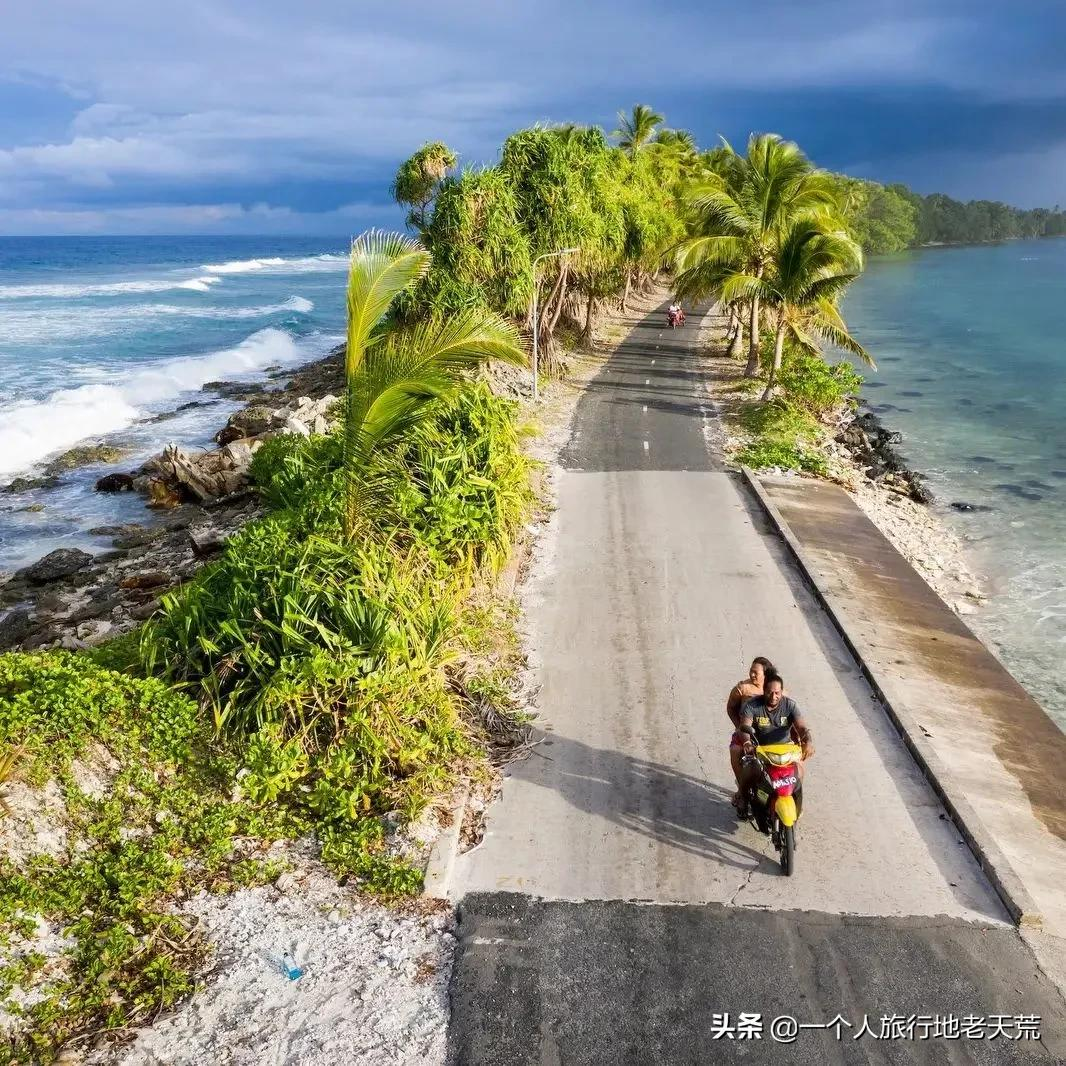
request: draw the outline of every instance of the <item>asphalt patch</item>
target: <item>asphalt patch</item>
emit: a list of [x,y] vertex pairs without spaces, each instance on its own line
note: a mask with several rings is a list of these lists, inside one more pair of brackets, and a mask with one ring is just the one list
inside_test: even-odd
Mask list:
[[[721,905],[675,906],[619,901],[545,901],[508,893],[468,895],[460,906],[459,942],[451,986],[450,1060],[455,1066],[628,1064],[787,1063],[1050,1063],[1066,1061],[1066,1036],[1061,999],[1013,928],[941,918],[882,918],[734,908]],[[883,1017],[1041,1016],[1041,1040],[874,1038],[861,1027],[881,1035]],[[743,1014],[760,1016],[761,1036],[742,1039],[727,1034]],[[803,1026],[788,1044],[772,1039],[774,1019],[786,1016]],[[788,881],[782,878],[781,902],[788,902]]]

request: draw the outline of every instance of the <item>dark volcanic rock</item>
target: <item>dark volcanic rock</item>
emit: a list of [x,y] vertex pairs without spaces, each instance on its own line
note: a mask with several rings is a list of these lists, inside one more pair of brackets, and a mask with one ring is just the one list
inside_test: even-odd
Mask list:
[[975,504],[964,501],[953,501],[948,505],[953,509],[962,512],[990,512],[994,509],[988,505]]
[[207,557],[221,551],[225,543],[226,535],[223,531],[210,527],[206,528],[193,529],[189,531],[189,537],[195,556],[202,558]]
[[87,465],[98,463],[108,463],[115,462],[126,454],[126,450],[114,446],[100,445],[79,446],[70,449],[51,462],[45,469],[45,475],[54,475]]
[[264,383],[254,382],[213,381],[204,384],[201,390],[213,392],[224,398],[244,400],[252,396],[266,392],[268,388]]
[[12,493],[24,492],[39,488],[50,488],[58,484],[59,478],[54,476],[42,476],[30,478],[22,477],[17,477],[4,487],[4,491]]
[[0,648],[8,648],[19,644],[35,627],[32,612],[27,608],[15,608],[4,615],[0,620]]
[[95,483],[95,491],[102,492],[109,492],[132,491],[134,487],[133,478],[131,475],[123,473],[112,473],[102,477]]
[[216,433],[214,439],[219,446],[224,446],[230,443],[244,438],[245,435],[242,429],[233,425],[227,425]]
[[892,446],[902,441],[901,434],[886,429],[873,411],[867,411],[855,419],[837,434],[836,440],[850,451],[853,459],[863,468],[869,478],[896,492],[900,492],[921,503],[929,503],[933,499],[923,483],[921,475],[909,469],[899,454]]
[[133,525],[124,529],[119,535],[114,537],[112,542],[114,547],[124,549],[140,548],[158,541],[165,535],[166,531],[159,527],[149,527]]
[[[123,597],[113,589],[111,595],[95,595],[84,605],[73,612],[64,619],[65,625],[76,625],[82,622],[102,617],[111,614],[112,610],[123,602]],[[104,593],[108,590],[100,590]]]
[[22,647],[26,650],[32,650],[52,644],[64,636],[64,629],[59,624],[47,624],[41,629],[35,631],[22,641]]
[[254,405],[236,413],[228,420],[227,427],[241,429],[240,437],[253,437],[272,429],[280,420],[275,409],[262,405]]
[[151,617],[159,608],[159,601],[155,599],[151,599],[142,604],[132,608],[129,613],[131,618],[137,620],[142,621]]
[[78,549],[56,549],[30,566],[17,571],[15,577],[21,577],[33,584],[44,584],[74,575],[93,562],[93,556]]

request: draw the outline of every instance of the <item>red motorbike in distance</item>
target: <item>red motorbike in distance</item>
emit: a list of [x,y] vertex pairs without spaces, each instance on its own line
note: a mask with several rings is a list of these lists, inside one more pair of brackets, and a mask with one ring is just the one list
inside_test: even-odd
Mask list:
[[680,307],[672,308],[668,311],[668,324],[671,329],[675,329],[684,325],[685,319],[684,311]]

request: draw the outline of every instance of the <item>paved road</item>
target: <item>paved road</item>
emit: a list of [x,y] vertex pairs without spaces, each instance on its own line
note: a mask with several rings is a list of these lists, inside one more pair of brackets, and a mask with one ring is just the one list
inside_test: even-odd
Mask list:
[[[451,894],[461,899],[461,948],[454,979],[452,1037],[458,1063],[761,1061],[746,1042],[697,1054],[706,1034],[706,1010],[777,1011],[784,997],[812,1021],[829,1020],[836,1011],[903,1012],[915,999],[892,990],[944,987],[946,998],[924,1000],[927,1014],[940,1002],[965,1004],[966,1013],[1004,1012],[1019,997],[1042,1003],[1051,995],[993,892],[900,742],[835,633],[806,590],[755,506],[706,441],[710,402],[692,351],[697,323],[670,334],[657,312],[638,325],[583,395],[557,479],[558,509],[534,565],[526,600],[532,663],[538,674],[544,742],[507,780],[481,846],[457,861]],[[812,721],[819,750],[809,776],[795,877],[782,879],[765,840],[737,823],[727,802],[732,786],[726,751],[725,695],[755,654],[771,655]],[[917,1042],[901,1057],[830,1056],[829,1061],[999,1061]],[[816,966],[801,953],[818,955],[816,929],[847,928]],[[982,942],[1001,963],[999,984],[983,976]],[[881,916],[858,926],[840,923],[841,914]],[[752,947],[751,963],[737,964],[741,943]],[[513,892],[554,901],[532,906]],[[632,901],[703,906],[646,906]]]

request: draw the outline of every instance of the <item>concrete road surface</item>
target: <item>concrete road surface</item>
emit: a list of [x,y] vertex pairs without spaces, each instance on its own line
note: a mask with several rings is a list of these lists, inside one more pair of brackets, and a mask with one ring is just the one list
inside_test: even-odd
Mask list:
[[[526,601],[532,663],[538,674],[544,742],[510,774],[488,820],[484,843],[456,862],[451,895],[462,900],[462,944],[453,984],[453,1044],[459,1063],[532,1062],[589,1063],[812,1061],[766,1044],[759,1058],[743,1041],[703,1049],[707,1010],[777,1011],[787,999],[816,1023],[845,1008],[878,1017],[923,1000],[927,1014],[942,1002],[976,1015],[1054,999],[997,898],[911,759],[841,643],[738,481],[723,469],[704,432],[713,412],[695,356],[697,316],[681,331],[665,331],[658,311],[636,326],[581,398],[557,479],[558,509],[536,557]],[[734,788],[727,757],[726,694],[756,654],[770,656],[811,722],[818,750],[807,777],[795,876],[783,879],[768,841],[737,821],[727,799]],[[944,1043],[911,1042],[904,1057],[838,1055],[829,1062],[1000,1061]],[[842,933],[819,956],[818,928],[862,931]],[[996,960],[998,978],[987,979],[982,942]],[[882,920],[842,926],[839,915],[879,916]],[[509,893],[571,903],[532,906]],[[525,1058],[500,1056],[503,1047],[524,1049]],[[690,1044],[675,1038],[679,1024],[694,1035]],[[1043,1044],[1030,1044],[1024,1054],[1047,1055]],[[646,907],[631,901],[704,907]],[[609,909],[590,900],[628,901]]]

